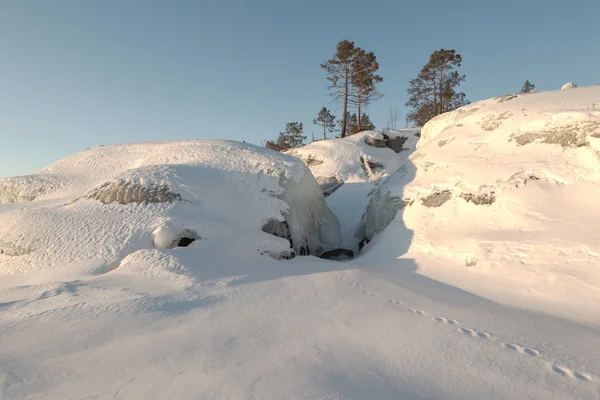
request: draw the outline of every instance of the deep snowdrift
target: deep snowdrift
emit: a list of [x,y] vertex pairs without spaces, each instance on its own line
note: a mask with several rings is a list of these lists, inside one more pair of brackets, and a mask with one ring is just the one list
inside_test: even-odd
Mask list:
[[[116,269],[126,255],[142,249],[176,247],[183,237],[210,242],[212,250],[243,255],[258,252],[288,258],[295,252],[317,254],[340,244],[339,222],[328,208],[313,176],[300,160],[252,145],[226,141],[174,141],[117,145],[90,149],[64,159],[31,176],[0,179],[0,200],[4,202],[27,201],[19,204],[0,204],[0,268],[5,272],[21,272],[47,268],[71,270],[95,274]],[[286,228],[285,238],[276,237],[260,230],[268,224]]]
[[[375,257],[371,252],[416,259],[421,267],[421,272],[479,293],[517,305],[535,307],[545,301],[554,304],[570,317],[578,310],[585,314],[596,309],[600,289],[600,207],[600,86],[559,91],[505,96],[475,103],[435,118],[424,126],[417,150],[399,171],[383,182],[372,197],[356,232],[357,240],[370,239],[388,225],[398,209],[398,216],[369,249],[366,256]],[[395,246],[408,251],[405,255]]]

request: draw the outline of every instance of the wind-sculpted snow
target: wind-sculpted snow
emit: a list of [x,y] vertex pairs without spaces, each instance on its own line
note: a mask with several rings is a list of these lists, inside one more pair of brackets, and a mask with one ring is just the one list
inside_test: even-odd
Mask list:
[[[127,255],[142,249],[198,246],[203,242],[210,243],[206,253],[267,254],[277,258],[290,258],[290,254],[316,254],[340,246],[340,224],[327,206],[318,184],[306,166],[296,158],[252,145],[225,141],[175,141],[171,142],[141,143],[99,147],[68,157],[29,177],[4,179],[3,184],[18,188],[3,195],[9,202],[29,200],[27,207],[7,204],[1,207],[0,243],[17,243],[16,233],[35,246],[2,245],[0,257],[2,271],[22,272],[34,269],[71,269],[86,274],[101,274],[116,269]],[[286,240],[264,233],[261,228],[267,220],[276,220],[289,225],[290,239]]]
[[[388,254],[387,259],[401,257],[430,260],[420,266],[420,272],[448,280],[461,287],[490,295],[490,291],[482,289],[484,280],[491,280],[510,291],[516,306],[535,281],[537,293],[561,292],[569,305],[560,307],[593,309],[594,297],[591,293],[600,293],[600,270],[596,267],[600,261],[600,213],[596,202],[600,199],[600,109],[597,105],[600,98],[600,86],[566,90],[505,96],[478,102],[436,117],[424,126],[416,150],[401,169],[379,185],[365,210],[356,233],[356,240],[365,240],[379,233],[382,238],[367,246],[363,253]],[[583,301],[576,285],[571,284],[573,278],[591,290]],[[394,238],[412,238],[403,245],[396,239],[397,247],[408,250],[404,255],[393,249]],[[551,297],[540,293],[538,301],[552,303]],[[467,277],[461,272],[466,266],[472,272]],[[408,170],[415,170],[410,179],[406,179]],[[497,299],[507,299],[505,290]]]

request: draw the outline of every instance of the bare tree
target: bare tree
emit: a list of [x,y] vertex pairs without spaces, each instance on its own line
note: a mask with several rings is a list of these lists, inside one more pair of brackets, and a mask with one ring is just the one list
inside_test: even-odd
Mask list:
[[389,105],[388,124],[388,129],[395,130],[398,128],[399,111],[391,106],[392,105]]

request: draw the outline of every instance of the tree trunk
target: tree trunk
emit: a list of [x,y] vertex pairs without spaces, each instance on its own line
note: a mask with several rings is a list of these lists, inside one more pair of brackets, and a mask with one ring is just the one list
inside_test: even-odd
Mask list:
[[344,78],[344,97],[343,114],[342,125],[341,136],[343,139],[346,135],[347,112],[348,95],[349,77],[349,64],[346,60],[344,68],[345,75]]
[[440,110],[439,114],[445,113],[444,112],[444,108],[443,97],[444,93],[443,86],[443,67],[440,67],[440,91]]
[[324,121],[323,126],[324,131],[323,134],[323,139],[326,140],[326,124]]
[[362,127],[361,126],[361,93],[359,88],[358,93],[357,103],[358,105],[358,115],[357,120],[358,128],[358,132],[361,132]]
[[433,110],[434,108],[434,114],[437,113],[438,109],[437,90],[437,86],[435,78],[435,74],[432,74],[432,84],[434,99],[434,105]]

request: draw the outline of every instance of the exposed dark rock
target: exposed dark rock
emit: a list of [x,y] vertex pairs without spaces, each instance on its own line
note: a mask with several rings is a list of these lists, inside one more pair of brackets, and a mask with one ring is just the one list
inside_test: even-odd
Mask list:
[[494,191],[489,193],[479,194],[467,193],[463,193],[459,196],[465,200],[465,201],[474,203],[476,205],[489,205],[493,204],[496,200]]
[[600,122],[596,121],[583,121],[581,122],[576,122],[571,125],[567,125],[540,132],[528,132],[517,136],[513,136],[512,140],[516,141],[518,145],[524,145],[536,142],[547,144],[554,144],[559,145],[564,148],[582,147],[588,145],[587,136],[593,136],[600,133]]
[[177,242],[177,247],[187,247],[193,242],[197,239],[194,238],[186,237],[182,237],[181,239],[180,237],[178,244]]
[[442,206],[446,202],[452,197],[452,192],[448,190],[444,190],[439,192],[435,192],[430,195],[426,197],[421,199],[422,204],[427,207],[434,208]]
[[291,236],[289,226],[286,221],[281,221],[274,219],[269,219],[261,228],[262,231],[269,234],[282,238],[289,240],[291,243]]
[[312,166],[319,165],[323,164],[323,161],[316,159],[313,155],[309,155],[306,159],[303,159],[303,160],[307,166]]
[[350,250],[341,248],[337,248],[339,249],[335,249],[327,251],[321,254],[319,257],[323,259],[339,260],[344,259],[353,258],[354,256],[354,252]]
[[326,197],[332,194],[344,184],[344,182],[340,180],[336,177],[328,177],[326,178],[317,178],[317,181],[321,189],[324,196]]
[[468,267],[472,267],[477,265],[477,258],[473,257],[468,257],[465,261],[465,266]]
[[180,195],[171,191],[168,186],[164,185],[153,187],[147,187],[137,183],[126,181],[111,181],[103,184],[91,190],[80,198],[73,201],[76,202],[82,198],[95,199],[105,204],[116,203],[124,205],[134,203],[138,204],[147,203],[164,203],[177,201],[182,199]]
[[382,168],[383,170],[383,166],[384,165],[379,162],[373,161],[368,158],[369,157],[361,156],[361,166],[363,170],[369,177],[373,177],[378,170],[379,172]]
[[401,148],[408,138],[404,136],[392,137],[384,133],[381,133],[383,139],[379,139],[372,137],[368,137],[365,139],[365,143],[371,146],[379,148],[389,148],[397,153],[405,149]]
[[382,148],[383,148],[387,147],[385,141],[381,139],[377,139],[373,137],[367,137],[365,141],[365,143],[373,147]]
[[452,142],[455,138],[456,137],[451,137],[451,138],[439,140],[438,142],[438,146],[441,147],[445,146],[447,144]]
[[385,143],[387,147],[394,151],[395,153],[399,153],[400,151],[405,150],[402,146],[408,139],[407,137],[401,136],[391,138],[389,137],[385,134],[383,134]]

